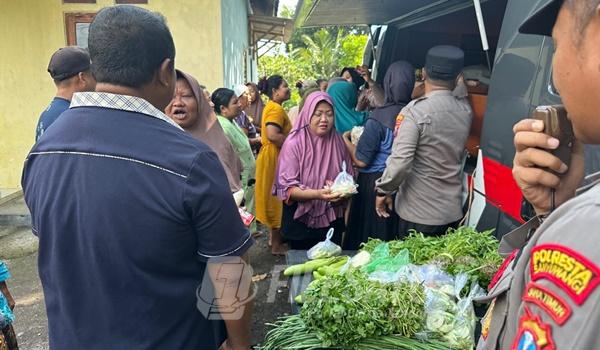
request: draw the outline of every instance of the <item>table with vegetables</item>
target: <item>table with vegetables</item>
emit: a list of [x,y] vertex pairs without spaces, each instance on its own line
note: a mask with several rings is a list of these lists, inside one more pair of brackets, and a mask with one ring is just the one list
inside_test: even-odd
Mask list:
[[313,279],[302,293],[295,297],[295,302],[301,306],[299,313],[281,318],[270,326],[261,350],[309,349],[372,350],[400,349],[423,350],[452,349],[472,349],[475,344],[475,331],[476,321],[473,299],[486,293],[486,288],[502,262],[498,249],[498,242],[491,232],[479,232],[467,227],[461,227],[440,237],[427,237],[414,231],[403,240],[384,242],[373,239],[364,244],[359,252],[344,252],[328,240],[320,243],[307,252],[307,262],[287,267],[284,274],[295,278],[312,275]]

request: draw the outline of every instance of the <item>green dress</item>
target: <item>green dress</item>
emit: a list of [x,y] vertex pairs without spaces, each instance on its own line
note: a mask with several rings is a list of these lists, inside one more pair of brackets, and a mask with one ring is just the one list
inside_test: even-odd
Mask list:
[[[228,138],[239,157],[243,165],[242,178],[242,184],[245,194],[244,194],[246,206],[246,210],[256,216],[255,210],[254,195],[254,184],[247,186],[250,179],[255,179],[256,163],[248,138],[239,126],[232,120],[231,121],[222,116],[218,115],[218,120],[222,127],[227,138]],[[254,221],[250,227],[251,232],[256,232],[256,222]]]

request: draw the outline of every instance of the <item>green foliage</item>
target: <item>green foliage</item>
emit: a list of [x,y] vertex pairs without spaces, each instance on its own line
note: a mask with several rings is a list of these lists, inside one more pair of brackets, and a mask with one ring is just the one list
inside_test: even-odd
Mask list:
[[341,36],[344,37],[351,35],[362,36],[366,36],[368,33],[368,27],[350,26],[329,26],[327,27],[297,28],[295,28],[289,41],[286,47],[288,52],[292,51],[293,48],[299,48],[306,47],[306,45],[302,39],[304,35],[312,36],[319,31],[323,29],[329,32],[334,34],[341,33]]
[[297,91],[294,86],[298,80],[307,79],[308,68],[299,63],[294,62],[288,55],[279,55],[269,56],[265,55],[259,59],[258,65],[259,75],[260,77],[265,76],[269,76],[275,74],[280,74],[286,79],[292,90],[291,100],[285,103],[284,104],[284,108],[288,109],[293,106],[297,105],[301,99]]
[[290,19],[294,17],[295,10],[293,8],[286,5],[283,5],[278,16],[282,18],[290,18]]
[[369,281],[365,275],[357,271],[339,275],[334,275],[315,282],[303,293],[304,303],[301,312],[301,316],[307,327],[315,332],[325,347],[338,346],[344,348],[351,348],[365,338],[394,334],[409,337],[413,336],[422,329],[425,322],[424,304],[425,300],[424,290],[421,285],[405,283],[384,284],[377,282]]
[[[280,74],[285,78],[292,89],[292,99],[283,105],[287,108],[298,104],[301,98],[294,86],[297,81],[305,80],[328,79],[338,75],[342,68],[348,66],[353,67],[362,64],[362,59],[367,40],[366,29],[358,27],[329,27],[325,28],[296,28],[290,41],[287,45],[287,52],[274,55],[265,55],[260,58],[258,64],[259,76],[266,76]],[[280,16],[293,17],[293,11],[288,8],[284,8]]]
[[322,28],[312,36],[307,35],[303,35],[302,39],[306,46],[295,49],[291,52],[291,58],[296,62],[302,62],[307,65],[309,70],[312,74],[311,79],[317,77],[328,77],[335,73],[339,68],[338,63],[341,50],[340,34],[339,31],[335,37],[329,32]]
[[340,67],[354,67],[363,63],[362,61],[365,48],[367,44],[368,39],[368,35],[356,35],[352,34],[352,35],[345,36],[342,40],[342,50],[345,54],[340,59]]
[[[478,232],[471,228],[463,226],[457,229],[451,229],[444,235],[440,237],[428,237],[413,231],[408,237],[401,241],[389,241],[389,255],[394,256],[406,248],[410,253],[410,259],[412,263],[418,265],[434,263],[440,266],[451,275],[456,275],[463,272],[468,274],[472,281],[478,281],[482,287],[486,287],[502,262],[502,258],[497,252],[499,244],[498,240],[492,235],[492,231]],[[382,241],[375,239],[371,239],[363,245],[363,250],[371,253]]]
[[354,34],[346,35],[343,30],[338,30],[336,34],[325,29],[320,29],[311,36],[306,34],[301,37],[305,46],[296,48],[291,51],[291,58],[296,62],[302,62],[301,66],[306,66],[310,71],[311,79],[324,78],[330,78],[340,73],[342,67],[349,66],[354,67],[361,64],[363,54],[367,41],[367,36]]

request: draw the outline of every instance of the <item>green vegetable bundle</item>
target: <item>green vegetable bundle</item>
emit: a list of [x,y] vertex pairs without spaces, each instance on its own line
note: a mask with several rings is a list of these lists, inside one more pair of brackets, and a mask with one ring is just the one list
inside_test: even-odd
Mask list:
[[363,339],[392,334],[410,337],[422,330],[426,319],[424,309],[425,295],[421,285],[406,283],[389,283],[385,284],[367,280],[367,276],[359,271],[354,270],[343,274],[332,275],[313,283],[303,294],[304,304],[301,311],[301,316],[307,327],[316,334],[323,347],[338,346],[344,348],[353,348]]
[[441,342],[434,340],[422,341],[398,335],[392,335],[368,338],[362,340],[358,343],[346,348],[338,346],[334,347],[325,347],[315,332],[308,328],[302,318],[298,315],[279,319],[275,324],[268,324],[273,327],[267,334],[265,342],[259,349],[264,350],[323,350],[327,349],[334,350],[354,350],[358,349],[363,350],[448,350],[449,348]]
[[318,259],[310,260],[304,263],[295,265],[289,267],[284,270],[284,276],[291,276],[305,274],[317,270],[322,267],[331,265],[339,263],[340,261],[344,261],[344,263],[347,261],[348,257],[345,256],[341,257],[334,257]]
[[[497,252],[499,243],[496,238],[492,235],[492,231],[479,232],[468,227],[461,227],[457,229],[450,229],[445,235],[438,237],[427,237],[420,233],[412,231],[408,237],[400,241],[389,241],[389,255],[394,256],[404,249],[409,250],[411,263],[417,265],[430,264],[434,263],[440,266],[449,274],[456,275],[463,272],[469,275],[471,281],[478,281],[483,287],[487,286],[503,260]],[[376,239],[372,239],[363,245],[363,250],[372,253],[377,246],[384,242]]]

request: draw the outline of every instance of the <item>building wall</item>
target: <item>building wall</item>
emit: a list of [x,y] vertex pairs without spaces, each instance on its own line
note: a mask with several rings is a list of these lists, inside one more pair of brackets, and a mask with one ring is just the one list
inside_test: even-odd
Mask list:
[[[0,47],[0,188],[19,188],[23,161],[34,142],[35,129],[39,115],[55,94],[55,87],[46,69],[51,54],[58,48],[66,45],[64,12],[96,12],[103,7],[113,5],[114,0],[97,0],[97,4],[62,4],[62,0],[0,0],[0,33],[3,33]],[[173,35],[176,46],[176,66],[196,76],[200,82],[212,89],[223,85],[222,45],[216,44],[221,42],[221,11],[220,0],[148,0],[149,4],[142,6],[162,13],[166,18]],[[228,2],[234,0],[222,0]]]
[[224,77],[223,87],[231,88],[235,85],[245,83],[250,73],[250,66],[251,62],[248,56],[243,53],[248,53],[249,40],[248,27],[248,0],[224,0],[221,2],[222,28],[222,46]]

